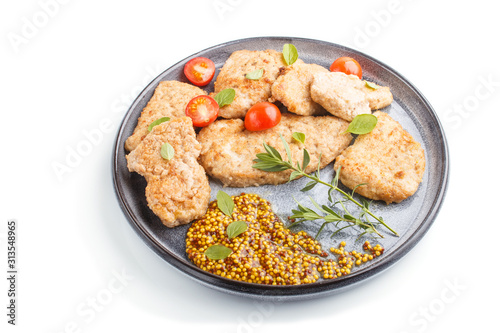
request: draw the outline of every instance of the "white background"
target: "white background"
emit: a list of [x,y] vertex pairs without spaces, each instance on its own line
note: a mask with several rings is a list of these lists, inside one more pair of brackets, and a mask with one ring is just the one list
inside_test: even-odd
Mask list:
[[[189,1],[60,1],[58,6],[44,6],[37,0],[5,1],[0,5],[1,163],[0,235],[2,272],[6,271],[6,225],[9,218],[18,220],[18,326],[7,325],[7,284],[3,272],[0,284],[1,331],[16,332],[126,332],[130,331],[247,332],[308,332],[322,328],[327,331],[418,332],[486,332],[497,326],[499,290],[497,270],[499,219],[496,190],[500,184],[498,178],[500,77],[498,35],[498,12],[491,1],[443,1],[419,0],[321,1],[217,0]],[[115,198],[110,169],[113,141],[127,105],[154,76],[192,53],[223,42],[246,37],[275,35],[314,38],[344,45],[363,51],[396,69],[417,86],[435,108],[447,133],[451,158],[451,176],[446,200],[432,228],[409,254],[383,274],[356,289],[334,296],[308,301],[280,304],[262,303],[217,292],[188,279],[153,254],[131,229]],[[53,163],[65,163],[69,149],[75,149],[85,141],[85,132],[98,129],[103,120],[112,126],[78,163],[58,179]],[[115,278],[118,273],[128,276],[122,283]],[[104,301],[92,310],[92,299]],[[25,27],[31,23],[39,25],[33,29]],[[360,30],[369,35],[362,40]]]

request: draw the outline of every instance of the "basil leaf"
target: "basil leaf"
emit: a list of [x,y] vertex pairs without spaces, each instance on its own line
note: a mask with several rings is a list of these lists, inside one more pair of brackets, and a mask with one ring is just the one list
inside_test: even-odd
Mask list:
[[221,91],[217,94],[215,95],[214,99],[218,104],[221,109],[223,106],[231,104],[234,100],[235,96],[235,90],[231,88],[229,88]]
[[173,147],[167,142],[165,142],[161,147],[160,153],[163,159],[169,160],[173,158],[175,152]]
[[358,115],[353,119],[348,128],[344,133],[362,134],[366,134],[372,131],[375,127],[378,121],[377,117],[372,114],[360,114],[362,115]]
[[226,232],[227,234],[229,239],[236,237],[244,232],[248,229],[248,224],[244,221],[235,221],[231,223],[227,226]]
[[374,90],[378,89],[378,86],[375,84],[371,82],[365,81],[365,85],[369,88],[370,88]]
[[283,57],[286,64],[288,65],[292,65],[298,58],[298,52],[296,48],[293,44],[284,44],[282,54],[283,52]]
[[246,74],[245,76],[247,79],[254,80],[258,80],[263,76],[264,70],[265,69],[258,69]]
[[162,117],[152,122],[148,127],[148,131],[151,132],[154,126],[156,126],[162,123],[170,120],[170,118],[168,117]]
[[293,132],[292,136],[295,140],[304,144],[305,142],[305,134],[300,132]]
[[208,248],[207,249],[204,253],[207,257],[208,258],[212,260],[218,260],[227,258],[232,252],[233,251],[229,248],[225,246],[221,245],[213,245]]
[[217,205],[220,210],[226,215],[230,217],[232,217],[232,213],[234,209],[234,203],[232,199],[228,194],[224,192],[219,190],[216,197],[217,199]]

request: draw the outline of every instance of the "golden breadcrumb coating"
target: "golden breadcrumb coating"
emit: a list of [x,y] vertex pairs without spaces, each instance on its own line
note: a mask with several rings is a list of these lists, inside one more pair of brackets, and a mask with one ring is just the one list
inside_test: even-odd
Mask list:
[[286,106],[288,111],[300,115],[322,115],[327,114],[322,106],[312,100],[310,92],[310,87],[312,83],[314,74],[320,72],[328,73],[329,71],[325,68],[315,64],[295,63],[282,71],[272,86],[272,96],[269,102],[279,101]]
[[126,150],[130,151],[134,150],[148,133],[148,126],[154,121],[163,117],[181,117],[185,116],[185,110],[188,103],[191,99],[197,96],[206,94],[203,90],[193,85],[177,81],[161,81],[157,87],[152,97],[142,112],[137,125],[132,135],[126,140],[125,145]]
[[392,202],[400,202],[415,193],[423,177],[425,166],[425,155],[420,143],[416,142],[410,134],[403,129],[401,125],[384,112],[378,111],[373,114],[378,118],[378,122],[374,130],[370,133],[358,136],[354,144],[342,152],[336,159],[334,167],[336,171],[341,166],[340,181],[352,190],[358,184],[367,183],[357,188],[356,192],[370,199],[383,200],[388,204]]
[[374,89],[367,87],[365,81],[361,80],[356,75],[347,75],[341,72],[331,72],[327,73],[319,72],[314,75],[310,91],[312,100],[324,107],[329,113],[351,122],[355,116],[362,114],[369,114],[373,110],[382,108],[391,104],[393,99],[392,95],[388,87],[382,87],[373,85],[380,88]]
[[[265,142],[278,150],[285,159],[286,154],[279,135],[281,133],[290,147],[293,162],[302,162],[303,154],[303,148],[307,149],[310,155],[310,163],[306,170],[309,174],[317,168],[318,160],[321,153],[321,168],[332,162],[337,155],[348,146],[353,137],[348,133],[342,134],[348,127],[348,123],[341,119],[330,116],[301,116],[285,113],[282,117],[280,123],[271,129],[255,132],[249,131],[245,129],[244,123],[242,119],[218,120],[202,129],[198,135],[198,139],[202,146],[201,154],[199,160],[209,175],[222,181],[223,185],[237,187],[255,186],[265,184],[278,184],[288,182],[291,170],[276,172],[268,172],[252,168],[257,153],[265,152],[262,144]],[[298,142],[292,138],[293,132],[301,132],[306,135],[305,144]]]
[[[219,112],[219,116],[226,118],[243,118],[250,107],[259,102],[267,101],[271,96],[271,87],[279,74],[280,68],[286,66],[281,52],[273,50],[255,51],[245,50],[241,50],[232,53],[223,66],[214,83],[214,92],[212,97],[221,91],[230,88],[234,89],[236,93],[234,101],[229,105],[222,107]],[[245,75],[251,72],[260,69],[264,70],[263,76],[257,80],[246,79]]]
[[[201,145],[197,142],[192,122],[189,117],[175,118],[156,126],[132,152],[126,156],[128,164],[129,171],[134,171],[145,177],[147,182],[146,197],[150,209],[161,219],[162,223],[168,227],[174,227],[178,225],[185,224],[204,215],[207,209],[210,197],[210,189],[208,179],[203,168],[198,164],[197,159],[200,153]],[[174,157],[169,160],[164,159],[160,153],[161,147],[167,141],[174,149]]]

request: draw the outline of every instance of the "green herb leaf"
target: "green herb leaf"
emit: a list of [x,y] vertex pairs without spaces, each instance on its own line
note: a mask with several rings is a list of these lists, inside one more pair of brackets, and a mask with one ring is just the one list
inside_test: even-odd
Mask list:
[[273,147],[268,145],[264,142],[263,145],[267,153],[273,156],[281,161],[282,159],[282,158],[279,152]]
[[232,214],[234,209],[234,203],[230,195],[220,190],[219,191],[216,196],[217,200],[217,205],[220,210],[226,215],[232,218]]
[[333,188],[337,188],[338,186],[338,185],[340,174],[342,167],[341,165],[336,171],[335,175],[332,179],[332,181],[331,183]]
[[354,194],[356,190],[358,187],[367,185],[369,183],[362,183],[358,184],[352,189],[351,196],[354,196]]
[[351,220],[355,220],[357,219],[353,216],[349,214],[344,214],[344,216],[342,216],[346,219]]
[[256,162],[264,161],[268,162],[274,162],[276,158],[275,157],[270,155],[266,153],[257,153],[256,156],[258,158],[253,161]]
[[169,160],[173,158],[175,152],[173,147],[167,142],[165,142],[161,147],[160,151],[161,157],[167,160]]
[[369,210],[369,208],[371,201],[370,202],[365,199],[361,197],[360,200],[362,204],[365,209]]
[[306,168],[310,162],[310,156],[307,150],[305,148],[303,151],[303,156],[302,169],[305,171]]
[[314,238],[316,241],[321,232],[328,223],[332,223],[330,222],[324,222],[321,226],[317,233],[316,232],[316,236]]
[[217,94],[215,95],[214,99],[218,104],[221,109],[223,106],[231,104],[234,100],[235,96],[235,90],[231,88],[229,88],[221,91]]
[[369,88],[370,88],[374,90],[378,89],[378,86],[375,84],[371,82],[367,81],[365,81],[365,85]]
[[290,175],[290,177],[289,181],[291,181],[295,179],[301,175],[302,173],[298,171],[293,171]]
[[279,134],[284,147],[288,158],[288,162],[291,163],[292,163],[292,157],[290,149],[288,144],[283,137],[280,132],[280,134]]
[[[345,226],[341,228],[340,228],[333,233],[332,232],[331,238],[332,238],[337,234],[341,232],[342,230],[347,228],[351,226],[352,225],[349,225]],[[356,242],[358,240],[357,238]],[[361,234],[362,235],[365,233]]]
[[276,165],[275,163],[271,162],[258,162],[254,164],[253,163],[252,167],[263,171],[273,172],[277,172],[287,170],[289,167],[285,165]]
[[366,134],[372,131],[375,127],[378,121],[377,117],[375,115],[371,114],[360,114],[362,115],[358,115],[353,119],[345,133],[350,132],[348,133],[359,134]]
[[337,213],[327,206],[326,205],[322,205],[322,209],[326,211],[330,214],[338,218],[342,218]]
[[323,210],[319,204],[310,196],[309,197],[309,198],[311,202],[316,208],[324,213],[327,213],[327,211]]
[[292,65],[298,58],[298,52],[296,48],[293,44],[284,44],[282,54],[283,52],[283,57],[286,64],[288,65]]
[[244,232],[248,229],[248,224],[244,221],[235,221],[231,223],[227,226],[226,232],[227,234],[229,239],[236,237]]
[[207,249],[204,254],[210,259],[213,260],[218,260],[227,258],[232,252],[233,251],[229,248],[225,246],[221,245],[213,245],[208,248]]
[[[325,182],[320,179],[321,153],[319,157],[317,169],[314,175],[306,174],[303,168],[307,167],[310,160],[310,156],[306,149],[303,149],[304,157],[301,166],[297,160],[296,166],[292,163],[290,149],[287,143],[281,134],[279,134],[288,156],[288,160],[283,160],[277,150],[263,142],[266,153],[258,153],[254,162],[257,162],[252,167],[266,171],[277,171],[292,170],[290,176],[290,180],[303,176],[311,179],[301,191],[305,192],[310,190],[318,183],[328,187],[328,200],[332,206],[331,208],[325,205],[321,206],[311,198],[310,199],[314,206],[322,213],[327,215],[322,215],[302,205],[294,198],[298,205],[298,209],[292,209],[293,215],[289,217],[296,220],[288,226],[290,228],[305,221],[324,220],[320,228],[321,232],[328,223],[333,223],[336,229],[332,236],[344,229],[350,227],[357,227],[362,230],[359,236],[375,234],[383,238],[383,235],[374,227],[381,225],[385,227],[395,235],[399,236],[397,232],[387,225],[381,217],[377,217],[374,213],[369,210],[369,203],[362,199],[359,203],[353,196],[338,187],[340,173],[342,168],[338,168],[330,183]],[[361,211],[358,218],[350,213],[347,207],[349,202],[355,205]],[[337,200],[331,195],[335,192],[342,194],[342,198]],[[336,213],[332,208],[338,208],[339,213]],[[370,221],[369,216],[375,219],[375,222]],[[341,224],[348,223],[344,227]]]
[[148,127],[148,131],[151,132],[154,126],[156,126],[162,123],[170,120],[170,118],[168,117],[162,117],[152,122]]
[[317,183],[317,181],[311,181],[306,184],[306,186],[300,191],[305,192],[311,190]]
[[292,136],[295,140],[304,144],[305,142],[305,134],[300,132],[293,132]]
[[258,80],[262,77],[264,73],[264,69],[258,69],[246,74],[245,76],[247,79],[254,80]]

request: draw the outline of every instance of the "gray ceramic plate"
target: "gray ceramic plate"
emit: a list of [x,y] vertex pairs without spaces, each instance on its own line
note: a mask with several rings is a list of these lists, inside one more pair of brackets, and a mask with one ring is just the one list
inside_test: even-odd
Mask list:
[[[446,192],[449,165],[448,151],[444,132],[436,115],[429,103],[411,83],[391,68],[367,55],[340,45],[311,39],[276,37],[261,37],[234,41],[209,48],[179,62],[162,73],[147,86],[130,107],[119,130],[114,149],[113,164],[113,176],[116,193],[121,206],[131,225],[146,243],[152,249],[167,262],[188,276],[209,287],[229,293],[263,299],[284,300],[306,299],[331,294],[352,288],[383,271],[400,259],[422,238],[436,217]],[[384,217],[385,221],[399,233],[400,238],[387,233],[378,242],[384,246],[385,253],[368,264],[354,269],[351,275],[333,280],[324,280],[313,284],[294,286],[265,286],[233,281],[206,273],[191,263],[185,253],[185,236],[188,226],[183,226],[172,229],[165,228],[160,221],[148,208],[144,194],[146,183],[142,176],[128,171],[125,157],[124,142],[136,126],[138,117],[160,81],[169,80],[187,81],[183,73],[183,66],[190,59],[197,56],[203,56],[213,60],[217,68],[221,68],[225,61],[233,51],[244,49],[253,50],[274,49],[280,51],[285,43],[293,43],[297,48],[301,59],[308,63],[316,63],[328,68],[333,60],[341,56],[355,57],[363,67],[363,78],[391,88],[395,102],[383,110],[400,123],[425,148],[426,168],[423,181],[415,195],[399,204],[373,203],[372,210]],[[262,186],[254,188],[224,188],[228,194],[256,193],[269,200],[278,214],[285,220],[295,206],[292,196],[304,204],[310,206],[308,197],[299,191],[308,180],[300,179],[285,185],[273,186]],[[321,235],[320,240],[325,249],[338,245],[341,240],[346,241],[348,250],[360,250],[365,239],[356,240],[357,236],[351,230],[331,238],[327,235],[334,229],[326,229]],[[326,189],[317,186],[309,194],[321,203],[326,203]],[[318,228],[318,224],[307,222],[300,227],[314,236]],[[218,181],[211,179],[212,200],[221,186]],[[322,171],[322,179],[330,180],[333,173],[331,165]],[[213,83],[204,89],[213,92]]]

